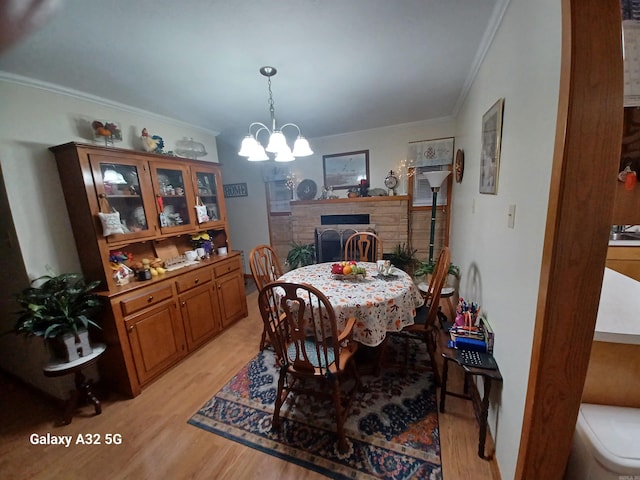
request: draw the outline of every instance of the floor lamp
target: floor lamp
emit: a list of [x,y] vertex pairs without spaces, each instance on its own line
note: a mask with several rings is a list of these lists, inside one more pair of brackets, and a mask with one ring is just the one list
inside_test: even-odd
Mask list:
[[422,172],[422,176],[428,180],[432,191],[432,203],[431,222],[430,233],[429,256],[429,264],[433,264],[434,243],[436,219],[436,207],[437,195],[443,182],[451,172],[448,170],[439,170],[435,171]]

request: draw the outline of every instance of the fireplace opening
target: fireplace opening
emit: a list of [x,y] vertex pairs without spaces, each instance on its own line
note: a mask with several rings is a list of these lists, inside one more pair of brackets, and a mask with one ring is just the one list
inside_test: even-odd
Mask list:
[[366,231],[375,233],[375,224],[369,224],[370,218],[369,214],[347,214],[343,215],[321,215],[321,225],[315,228],[315,240],[316,258],[318,263],[330,262],[334,262],[342,260],[344,256],[344,245],[347,239],[353,234],[362,231]]
[[370,223],[370,214],[344,214],[342,215],[321,215],[320,219],[321,221],[321,225],[343,225],[347,224],[358,225],[365,225]]

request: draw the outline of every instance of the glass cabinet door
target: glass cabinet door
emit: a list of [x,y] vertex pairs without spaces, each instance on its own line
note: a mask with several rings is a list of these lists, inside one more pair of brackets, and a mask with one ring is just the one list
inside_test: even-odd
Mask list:
[[203,227],[211,226],[216,223],[224,220],[226,213],[223,205],[218,196],[222,194],[221,179],[216,167],[207,168],[205,167],[193,167],[195,187],[200,204],[205,206],[206,208],[209,221],[202,224]]
[[156,162],[152,167],[152,173],[153,187],[156,194],[156,205],[161,233],[174,233],[193,229],[196,203],[190,186],[186,183],[189,177],[187,167],[178,167],[174,164],[169,165]]
[[146,164],[140,161],[107,156],[91,155],[90,160],[97,194],[99,211],[105,213],[118,213],[122,232],[107,236],[107,242],[112,243],[126,241],[137,238],[151,237],[155,235],[155,214],[151,198],[151,187],[146,170]]

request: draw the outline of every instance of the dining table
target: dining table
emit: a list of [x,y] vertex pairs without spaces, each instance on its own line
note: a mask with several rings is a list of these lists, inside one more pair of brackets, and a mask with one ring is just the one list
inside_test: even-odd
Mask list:
[[354,340],[369,347],[376,347],[384,342],[387,332],[399,332],[406,326],[413,324],[417,308],[423,305],[424,301],[411,276],[398,268],[392,267],[387,275],[378,272],[376,263],[366,262],[357,262],[357,267],[365,267],[366,275],[337,275],[332,273],[332,262],[309,265],[292,270],[282,275],[278,280],[293,283],[306,283],[320,290],[329,300],[334,310],[339,331],[343,330],[350,317],[356,318],[353,333]]

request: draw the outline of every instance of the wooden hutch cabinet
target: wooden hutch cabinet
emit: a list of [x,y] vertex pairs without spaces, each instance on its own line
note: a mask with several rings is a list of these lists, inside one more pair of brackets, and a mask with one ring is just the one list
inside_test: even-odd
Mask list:
[[[50,147],[55,156],[83,272],[88,279],[102,280],[107,305],[101,323],[101,333],[107,348],[100,363],[101,377],[114,389],[131,396],[137,396],[144,386],[234,322],[247,316],[247,310],[241,254],[231,248],[219,165],[213,163],[134,151],[74,143]],[[215,247],[228,247],[228,255],[216,255],[154,276],[149,280],[132,279],[123,285],[116,281],[111,256],[117,252],[129,252],[136,260],[144,258],[170,260],[193,248],[191,236],[201,232],[208,232]],[[104,236],[100,213],[119,213],[119,232]],[[205,205],[209,220],[199,224],[195,205]]]

